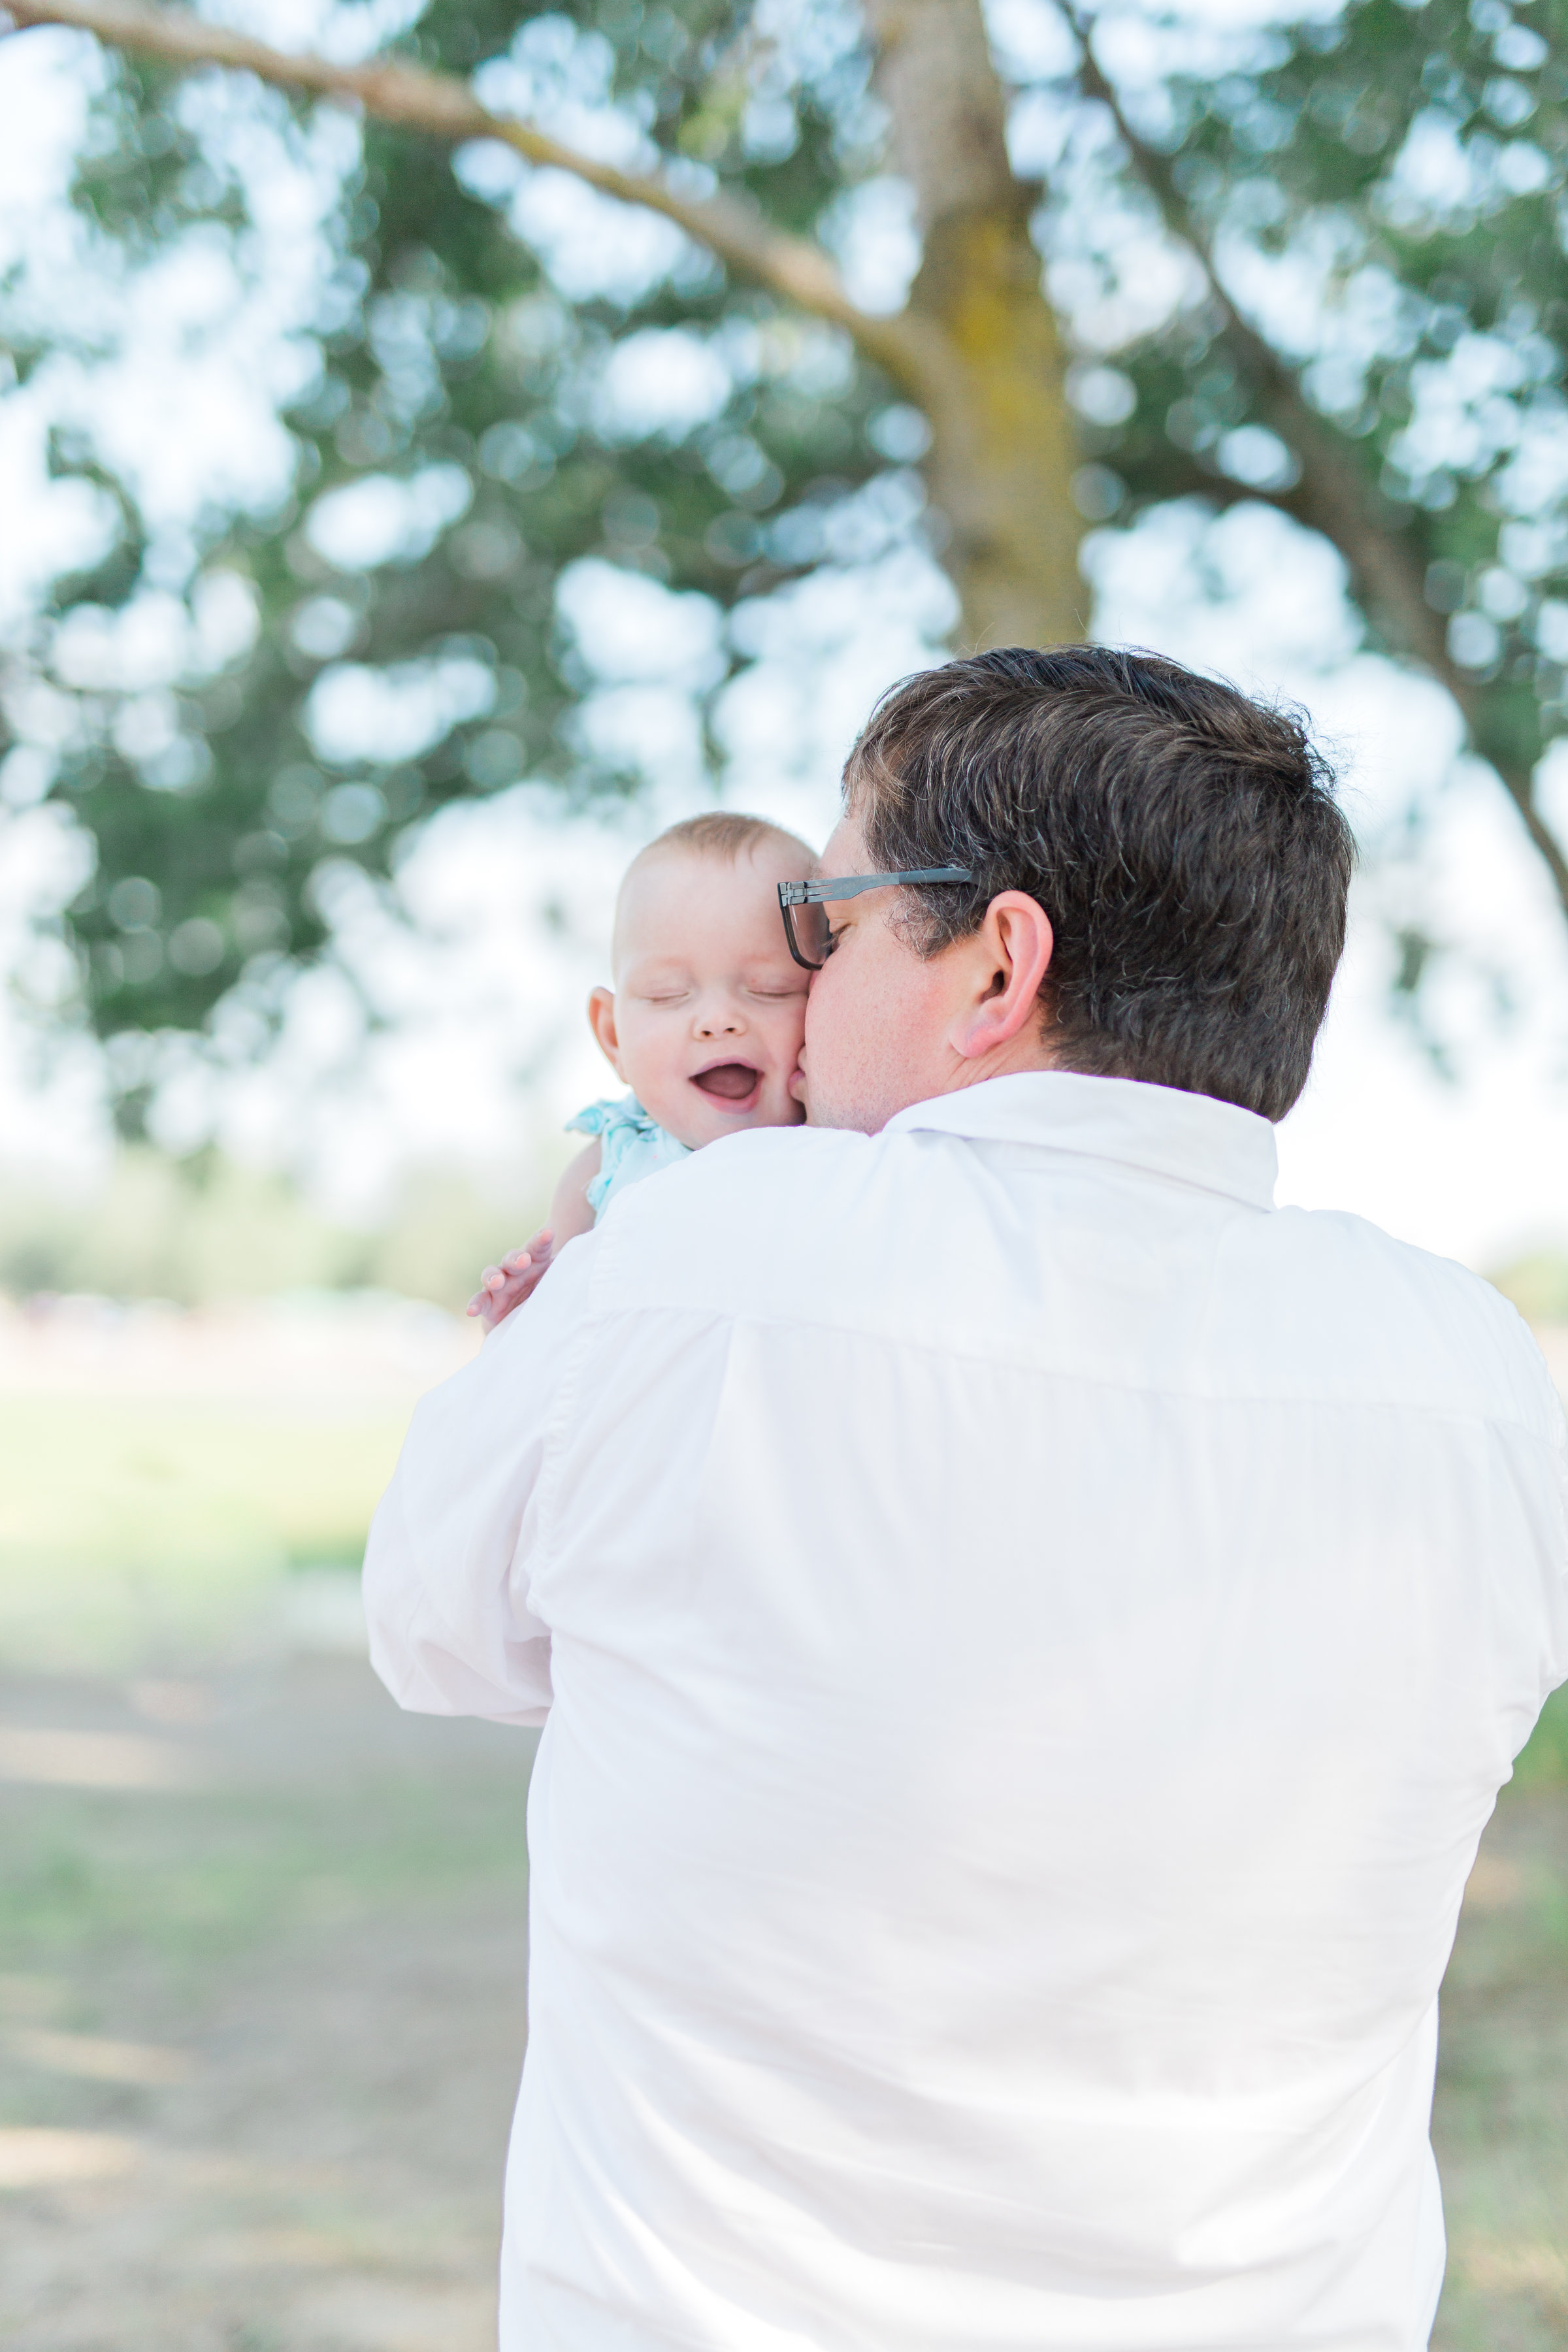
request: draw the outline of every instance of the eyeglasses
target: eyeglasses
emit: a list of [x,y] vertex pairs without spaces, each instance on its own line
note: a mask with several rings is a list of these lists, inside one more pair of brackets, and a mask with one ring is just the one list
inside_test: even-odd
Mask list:
[[826,961],[830,944],[830,931],[824,903],[846,899],[875,888],[914,884],[969,883],[974,878],[970,868],[950,865],[942,867],[779,884],[777,887],[788,949],[796,964],[809,971],[819,970]]

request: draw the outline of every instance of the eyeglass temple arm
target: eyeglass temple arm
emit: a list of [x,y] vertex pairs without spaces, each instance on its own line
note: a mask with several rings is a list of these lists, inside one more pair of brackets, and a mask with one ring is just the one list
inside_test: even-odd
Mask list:
[[951,865],[943,867],[822,879],[779,886],[780,905],[818,904],[839,901],[871,889],[898,885],[970,882],[973,877],[970,869]]

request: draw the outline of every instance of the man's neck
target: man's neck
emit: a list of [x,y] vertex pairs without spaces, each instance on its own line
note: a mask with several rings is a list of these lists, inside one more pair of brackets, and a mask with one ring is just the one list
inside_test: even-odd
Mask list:
[[954,1073],[944,1092],[955,1091],[1003,1076],[1049,1070],[1062,1066],[1048,1038],[1031,1024],[1030,1028],[983,1055],[972,1058],[953,1055]]

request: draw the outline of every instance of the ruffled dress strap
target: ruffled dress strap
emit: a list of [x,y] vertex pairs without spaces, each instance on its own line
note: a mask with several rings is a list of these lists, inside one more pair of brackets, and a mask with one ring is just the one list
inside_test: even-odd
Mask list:
[[584,1195],[596,1219],[616,1192],[689,1155],[689,1150],[655,1122],[631,1093],[617,1099],[605,1098],[591,1104],[567,1122],[567,1131],[597,1137],[601,1144],[601,1165]]

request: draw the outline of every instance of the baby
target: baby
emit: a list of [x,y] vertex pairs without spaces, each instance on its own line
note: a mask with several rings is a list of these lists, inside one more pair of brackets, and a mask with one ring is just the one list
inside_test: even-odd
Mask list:
[[777,885],[814,876],[817,860],[799,839],[761,819],[715,813],[679,823],[648,845],[631,864],[617,896],[612,942],[614,989],[595,987],[587,1013],[597,1044],[630,1094],[594,1104],[569,1125],[595,1139],[569,1165],[556,1189],[549,1224],[485,1275],[467,1311],[492,1328],[532,1292],[560,1246],[588,1229],[617,1191],[721,1137],[747,1128],[794,1125],[805,1117],[796,1091],[809,974],[791,959],[781,923]]

